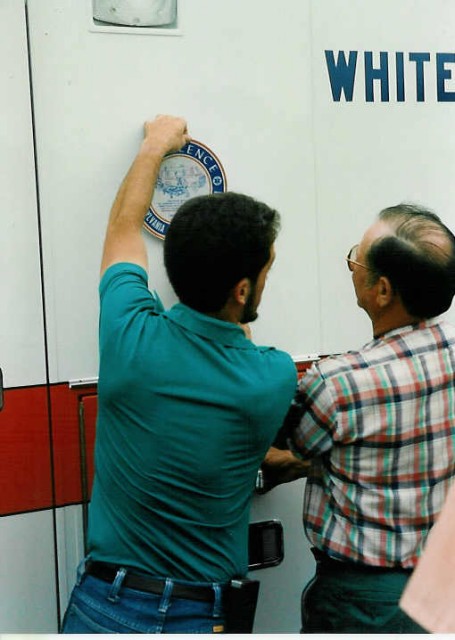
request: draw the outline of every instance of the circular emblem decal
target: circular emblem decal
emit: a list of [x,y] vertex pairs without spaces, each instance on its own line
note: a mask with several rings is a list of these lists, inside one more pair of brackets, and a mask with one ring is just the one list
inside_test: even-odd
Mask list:
[[192,140],[177,152],[170,153],[163,159],[158,176],[150,208],[144,220],[144,225],[147,230],[159,238],[163,239],[173,217],[179,206],[192,197],[226,191],[226,179],[223,167],[216,156],[208,147],[197,141]]

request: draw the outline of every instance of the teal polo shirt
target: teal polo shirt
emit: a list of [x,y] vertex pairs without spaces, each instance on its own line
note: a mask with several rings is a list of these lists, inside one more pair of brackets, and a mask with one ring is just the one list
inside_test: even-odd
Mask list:
[[258,467],[282,422],[295,392],[297,381],[295,365],[288,354],[269,347],[258,347],[248,340],[239,326],[209,317],[179,303],[166,312],[157,295],[149,292],[146,272],[135,264],[121,263],[108,268],[100,282],[100,357],[98,414],[95,454],[96,469],[89,514],[88,546],[92,560],[131,566],[155,575],[193,581],[226,581],[247,572],[247,540],[250,503]]

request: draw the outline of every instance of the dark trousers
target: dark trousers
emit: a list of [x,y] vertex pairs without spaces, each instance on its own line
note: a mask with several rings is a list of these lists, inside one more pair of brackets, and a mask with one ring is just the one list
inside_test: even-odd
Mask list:
[[398,603],[411,572],[403,569],[383,569],[332,560],[316,551],[317,566],[315,575],[302,592],[302,633],[391,633],[414,634],[426,632],[399,608]]

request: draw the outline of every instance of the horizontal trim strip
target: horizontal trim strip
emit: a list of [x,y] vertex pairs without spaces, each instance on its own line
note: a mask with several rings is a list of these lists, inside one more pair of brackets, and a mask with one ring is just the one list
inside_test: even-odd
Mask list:
[[[85,503],[89,501],[94,472],[93,453],[95,438],[97,406],[97,378],[90,379],[69,382],[8,388],[4,389],[4,407],[0,414],[0,454],[2,462],[0,466],[0,516],[14,515]],[[55,491],[53,504],[51,464],[51,448],[49,438],[49,420],[52,415],[52,443]],[[312,359],[295,362],[299,377],[312,365]],[[85,426],[84,433],[80,434],[80,422]],[[85,455],[80,455],[83,447]]]

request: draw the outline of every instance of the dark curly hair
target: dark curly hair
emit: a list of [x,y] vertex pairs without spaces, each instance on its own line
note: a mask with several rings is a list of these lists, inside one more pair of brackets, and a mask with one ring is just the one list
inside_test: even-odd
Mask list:
[[383,274],[388,278],[394,290],[400,297],[404,306],[409,314],[417,318],[426,319],[439,315],[450,307],[455,291],[455,238],[453,234],[433,212],[414,204],[400,204],[383,210],[379,213],[379,219],[388,223],[394,232],[394,235],[383,236],[372,243],[366,258],[368,266],[371,270],[373,281]]
[[180,301],[195,310],[206,313],[218,312],[225,304],[232,288],[243,278],[248,278],[254,286],[260,272],[269,260],[271,248],[279,231],[280,217],[277,211],[249,196],[232,192],[193,197],[178,208],[165,235],[164,248],[164,261],[169,279]]

